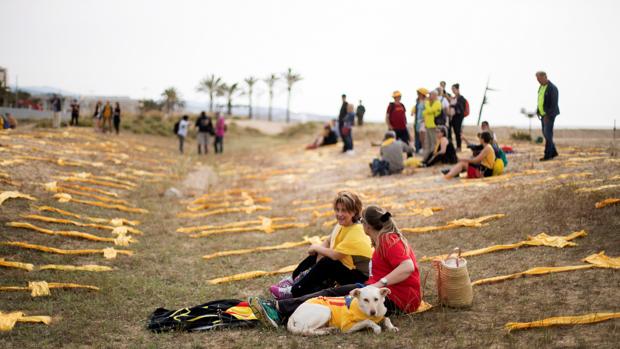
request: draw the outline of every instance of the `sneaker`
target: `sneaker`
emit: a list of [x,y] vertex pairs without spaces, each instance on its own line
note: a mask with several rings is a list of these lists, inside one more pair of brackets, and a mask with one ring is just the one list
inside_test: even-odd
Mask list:
[[260,322],[267,326],[270,326],[277,329],[281,322],[281,317],[273,302],[266,300],[264,300],[259,297],[249,297],[248,302],[254,314]]
[[270,289],[271,294],[273,295],[275,299],[280,300],[285,299],[292,298],[292,292],[291,294],[292,286],[284,287],[271,286]]
[[278,282],[275,286],[280,287],[288,287],[293,285],[293,280],[292,276],[289,275]]

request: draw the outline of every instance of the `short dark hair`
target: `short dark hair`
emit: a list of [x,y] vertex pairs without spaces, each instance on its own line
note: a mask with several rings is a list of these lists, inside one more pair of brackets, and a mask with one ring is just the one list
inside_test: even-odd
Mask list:
[[486,131],[480,134],[480,138],[486,143],[488,144],[489,142],[490,144],[493,139],[493,138],[490,132]]
[[187,115],[183,115],[182,119],[183,117],[183,120],[188,120],[189,116]]
[[484,125],[489,126],[489,125],[488,121],[482,121],[481,126]]
[[460,88],[460,84],[458,83],[456,83],[452,85],[452,87],[457,89],[458,91]]

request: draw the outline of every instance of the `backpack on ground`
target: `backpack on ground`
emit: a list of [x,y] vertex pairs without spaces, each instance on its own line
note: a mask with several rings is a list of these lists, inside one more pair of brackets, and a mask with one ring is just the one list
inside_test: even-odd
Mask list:
[[174,310],[159,308],[152,313],[148,320],[147,328],[151,331],[156,333],[172,331],[188,331],[192,332],[227,328],[250,327],[256,325],[258,321],[247,302],[233,299],[226,300],[217,300],[193,307]]

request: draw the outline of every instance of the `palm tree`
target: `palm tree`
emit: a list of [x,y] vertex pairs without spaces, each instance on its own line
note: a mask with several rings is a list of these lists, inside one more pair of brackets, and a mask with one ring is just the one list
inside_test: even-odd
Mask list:
[[169,87],[163,91],[161,95],[162,99],[162,103],[166,114],[164,115],[169,116],[172,111],[174,111],[175,107],[184,107],[184,102],[180,98],[180,96],[175,87]]
[[293,74],[292,69],[290,68],[289,67],[287,72],[283,73],[283,77],[286,81],[288,94],[287,102],[286,123],[290,122],[290,110],[291,92],[292,86],[297,82],[301,80],[302,80],[302,78],[300,74]]
[[243,80],[247,84],[248,88],[249,106],[249,119],[252,119],[252,103],[253,89],[253,85],[259,80],[252,76],[251,76]]
[[213,74],[201,80],[196,90],[199,92],[203,92],[209,94],[209,111],[212,112],[213,110],[213,106],[214,98],[217,94],[220,88],[223,83],[221,77],[217,77]]
[[269,99],[268,120],[272,122],[272,106],[273,96],[274,94],[273,89],[275,84],[279,79],[279,77],[274,74],[271,74],[268,78],[264,79],[264,82],[268,85],[269,95]]
[[228,85],[224,83],[224,84],[221,85],[220,94],[221,95],[225,96],[227,100],[227,113],[228,115],[232,115],[232,100],[235,95],[239,90],[239,88],[238,83],[233,83],[232,85]]

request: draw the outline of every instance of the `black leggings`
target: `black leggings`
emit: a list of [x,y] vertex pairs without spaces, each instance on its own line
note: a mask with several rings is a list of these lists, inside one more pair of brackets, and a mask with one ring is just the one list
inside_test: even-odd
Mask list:
[[297,277],[302,272],[308,270],[306,274],[296,281],[291,290],[293,297],[298,297],[313,293],[333,286],[336,283],[343,285],[361,283],[365,282],[368,278],[365,274],[356,269],[350,270],[339,261],[330,259],[329,257],[323,257],[317,261],[317,255],[310,255],[300,263],[293,273],[293,278]]
[[[277,307],[280,314],[283,318],[287,318],[302,304],[309,299],[321,296],[326,297],[339,297],[348,295],[352,290],[361,287],[357,284],[350,284],[342,286],[325,289],[320,291],[295,298],[291,298],[277,301]],[[401,312],[393,302],[386,296],[384,303],[387,309],[385,316],[389,316],[394,313]]]
[[454,115],[450,124],[449,134],[451,134],[453,129],[454,130],[456,142],[456,147],[460,149],[461,147],[462,141],[461,139],[462,125],[464,118],[462,115]]

